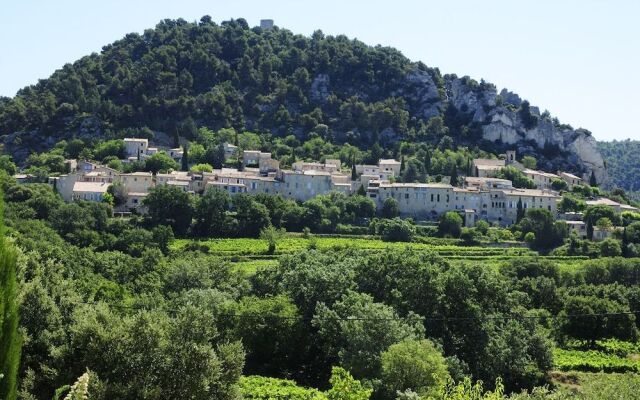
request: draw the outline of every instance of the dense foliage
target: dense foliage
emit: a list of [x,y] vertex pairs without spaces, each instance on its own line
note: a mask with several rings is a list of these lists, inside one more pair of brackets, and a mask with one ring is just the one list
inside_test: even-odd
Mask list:
[[8,400],[15,400],[17,395],[18,381],[18,375],[22,342],[18,329],[19,325],[19,302],[16,276],[17,272],[16,252],[12,245],[7,238],[3,219],[4,207],[2,198],[0,195],[0,398]]
[[625,189],[630,192],[640,192],[640,159],[637,154],[640,154],[640,141],[634,140],[615,141],[615,140],[610,142],[598,142],[598,148],[606,162],[607,170],[613,186]]
[[[286,166],[297,158],[306,157],[317,160],[330,155],[350,165],[354,162],[374,163],[380,158],[404,155],[406,160],[401,179],[407,181],[424,180],[426,174],[447,175],[467,174],[470,168],[469,153],[454,150],[462,144],[477,154],[478,147],[495,153],[500,145],[482,140],[482,120],[477,119],[467,105],[454,105],[447,93],[455,80],[479,98],[496,88],[487,82],[441,74],[438,70],[409,60],[394,48],[366,45],[343,35],[329,36],[317,30],[309,38],[277,27],[270,30],[249,27],[244,18],[217,23],[206,15],[198,22],[166,19],[142,34],[132,33],[94,53],[59,69],[49,77],[19,91],[15,98],[0,98],[0,135],[19,133],[6,142],[21,166],[33,149],[41,152],[61,140],[65,141],[65,154],[69,157],[92,155],[101,161],[108,157],[115,168],[123,147],[108,140],[133,136],[151,138],[167,146],[194,142],[188,149],[188,158],[217,167],[224,163],[219,144],[224,139],[243,148],[253,147],[272,152]],[[528,128],[535,126],[540,118],[551,117],[533,115],[527,101],[518,106],[509,105]],[[28,165],[61,168],[61,158],[30,158]],[[236,133],[221,135],[212,143],[210,133],[223,129]],[[91,152],[83,147],[101,141],[106,141]],[[432,89],[421,84],[424,79],[433,81]],[[496,106],[503,106],[499,95]],[[342,149],[333,146],[349,144]],[[429,144],[421,148],[415,144]]]
[[[251,235],[262,238],[220,239],[199,242],[182,239],[174,243],[173,232],[183,226],[174,216],[151,213],[151,218],[111,218],[109,204],[80,202],[65,204],[47,184],[20,184],[3,174],[0,181],[7,203],[5,214],[9,232],[19,250],[20,325],[24,336],[23,357],[19,372],[21,398],[47,399],[91,370],[95,399],[219,398],[236,400],[243,390],[241,374],[292,379],[332,399],[341,399],[342,387],[354,388],[354,398],[394,399],[400,390],[404,395],[437,394],[455,389],[446,383],[449,378],[462,382],[465,376],[493,384],[499,377],[507,392],[529,389],[548,382],[547,372],[556,366],[553,349],[579,340],[587,351],[603,351],[597,344],[604,338],[632,341],[638,337],[638,322],[633,311],[640,309],[639,259],[613,258],[581,261],[580,268],[560,270],[558,258],[536,258],[531,250],[455,246],[461,239],[412,237],[416,243],[395,243],[366,238],[317,237],[308,231],[294,238],[276,233],[282,218],[268,202],[280,199],[242,196],[229,200],[218,192],[211,192],[206,205],[192,204],[193,199],[184,200],[193,212],[189,232],[201,221],[221,215],[254,230],[256,218],[272,231],[269,235],[264,228]],[[419,227],[401,219],[372,220],[370,225],[390,238],[407,233],[418,236]],[[298,208],[335,207],[340,216],[349,210],[370,210],[360,199],[340,197],[314,200],[315,206],[293,204]],[[544,237],[558,229],[542,211],[531,209],[519,226]],[[249,274],[228,262],[239,256],[280,257],[260,265]],[[274,382],[253,383],[251,391],[259,399]],[[480,224],[473,229],[485,238],[502,230]],[[630,238],[636,238],[633,218],[628,217]],[[337,378],[330,375],[334,366],[342,367]],[[156,192],[171,198],[178,193]]]

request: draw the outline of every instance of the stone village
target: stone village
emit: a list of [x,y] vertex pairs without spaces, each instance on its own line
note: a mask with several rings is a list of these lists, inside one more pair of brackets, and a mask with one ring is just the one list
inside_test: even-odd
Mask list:
[[[143,201],[151,189],[159,185],[173,185],[197,196],[212,187],[226,191],[232,196],[239,193],[280,195],[285,198],[302,201],[334,191],[349,195],[363,189],[380,209],[387,198],[394,198],[397,202],[400,215],[418,220],[434,220],[447,211],[456,211],[464,216],[465,225],[473,226],[478,219],[502,226],[515,224],[519,202],[523,209],[536,208],[548,209],[557,218],[566,220],[569,228],[582,238],[586,238],[586,229],[580,214],[559,214],[557,205],[562,196],[551,188],[552,182],[557,179],[565,181],[569,189],[583,183],[583,179],[568,172],[551,173],[528,169],[517,161],[515,151],[508,151],[498,159],[475,159],[472,163],[472,176],[463,177],[461,188],[444,182],[432,183],[399,183],[394,181],[401,173],[401,162],[393,159],[380,159],[377,165],[355,165],[355,180],[350,172],[345,172],[339,159],[327,159],[324,163],[297,161],[288,169],[280,169],[279,161],[272,159],[271,154],[255,150],[244,150],[240,155],[235,145],[224,144],[225,158],[240,157],[241,169],[223,168],[201,173],[181,171],[153,174],[149,172],[122,173],[101,164],[85,160],[68,160],[70,173],[49,179],[66,202],[79,200],[101,201],[111,185],[117,185],[125,202],[114,211],[145,213]],[[158,148],[149,146],[148,139],[124,138],[127,157],[126,162],[142,159],[158,152]],[[494,177],[504,166],[514,166],[535,183],[536,189],[515,188],[511,181]],[[603,204],[613,208],[618,212],[639,210],[603,197],[587,201],[587,205]],[[181,148],[165,150],[170,157],[179,162],[183,153]]]

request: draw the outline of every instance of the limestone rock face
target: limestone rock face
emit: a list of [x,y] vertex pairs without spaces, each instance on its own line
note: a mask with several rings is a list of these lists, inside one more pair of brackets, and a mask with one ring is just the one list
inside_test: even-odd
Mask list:
[[438,87],[429,73],[420,69],[416,68],[410,71],[406,76],[404,85],[400,90],[393,93],[394,96],[402,96],[411,104],[416,105],[416,110],[422,118],[427,119],[439,115],[443,104],[441,100]]
[[515,127],[515,123],[512,116],[508,115],[505,109],[500,112],[497,112],[492,115],[490,122],[482,127],[483,133],[483,139],[495,142],[500,142],[505,144],[514,145],[523,140],[523,138],[519,134]]
[[494,85],[487,85],[473,86],[469,84],[470,80],[463,78],[461,79],[454,79],[450,81],[447,90],[449,97],[449,101],[459,110],[466,112],[473,113],[473,122],[483,122],[487,116],[487,110],[495,107],[497,94]]
[[500,93],[501,98],[502,98],[505,104],[510,104],[516,107],[520,107],[522,103],[522,99],[515,93],[508,91],[505,87]]
[[593,170],[599,184],[607,185],[608,179],[603,159],[596,146],[596,142],[589,132],[583,129],[565,129],[555,125],[548,113],[541,114],[538,107],[530,106],[530,113],[537,121],[534,126],[526,126],[518,110],[523,101],[518,95],[505,89],[500,92],[500,103],[494,86],[484,82],[478,83],[470,79],[447,76],[445,84],[448,102],[458,110],[472,116],[472,121],[481,125],[482,139],[504,145],[539,156],[541,166],[551,171],[558,168],[581,174],[588,178]]
[[330,94],[330,79],[329,75],[325,74],[318,74],[314,79],[311,84],[311,91],[310,96],[312,100],[317,102],[324,103]]
[[[581,131],[582,134],[570,135],[573,139],[568,141],[568,146],[569,151],[578,156],[579,160],[586,166],[588,171],[594,171],[598,183],[606,186],[608,183],[608,179],[603,158],[597,148],[596,140],[592,136],[581,130],[568,132],[576,132]],[[588,181],[590,174],[586,172],[583,177]]]

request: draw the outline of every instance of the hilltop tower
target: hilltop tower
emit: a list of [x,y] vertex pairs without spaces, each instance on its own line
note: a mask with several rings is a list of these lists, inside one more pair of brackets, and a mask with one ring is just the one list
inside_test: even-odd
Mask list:
[[272,19],[263,19],[261,20],[260,21],[260,28],[263,30],[269,30],[273,28],[274,24],[274,20]]

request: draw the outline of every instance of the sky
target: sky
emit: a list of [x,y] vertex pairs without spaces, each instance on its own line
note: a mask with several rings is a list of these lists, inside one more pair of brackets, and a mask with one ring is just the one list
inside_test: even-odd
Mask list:
[[634,0],[413,0],[325,0],[321,1],[265,0],[55,0],[3,0],[0,9],[0,95],[13,97],[17,90],[47,77],[57,69],[101,48],[131,32],[141,32],[166,18],[194,21],[207,14],[217,22],[235,18],[245,18],[251,26],[259,25],[260,19],[274,19],[277,26],[305,36],[320,28],[325,34],[343,34],[370,44],[396,47],[408,58],[440,69],[441,73],[452,73],[493,82],[498,89],[507,88],[573,126],[589,129],[598,140],[640,139],[640,130],[636,123],[637,99],[640,89],[640,1]]

